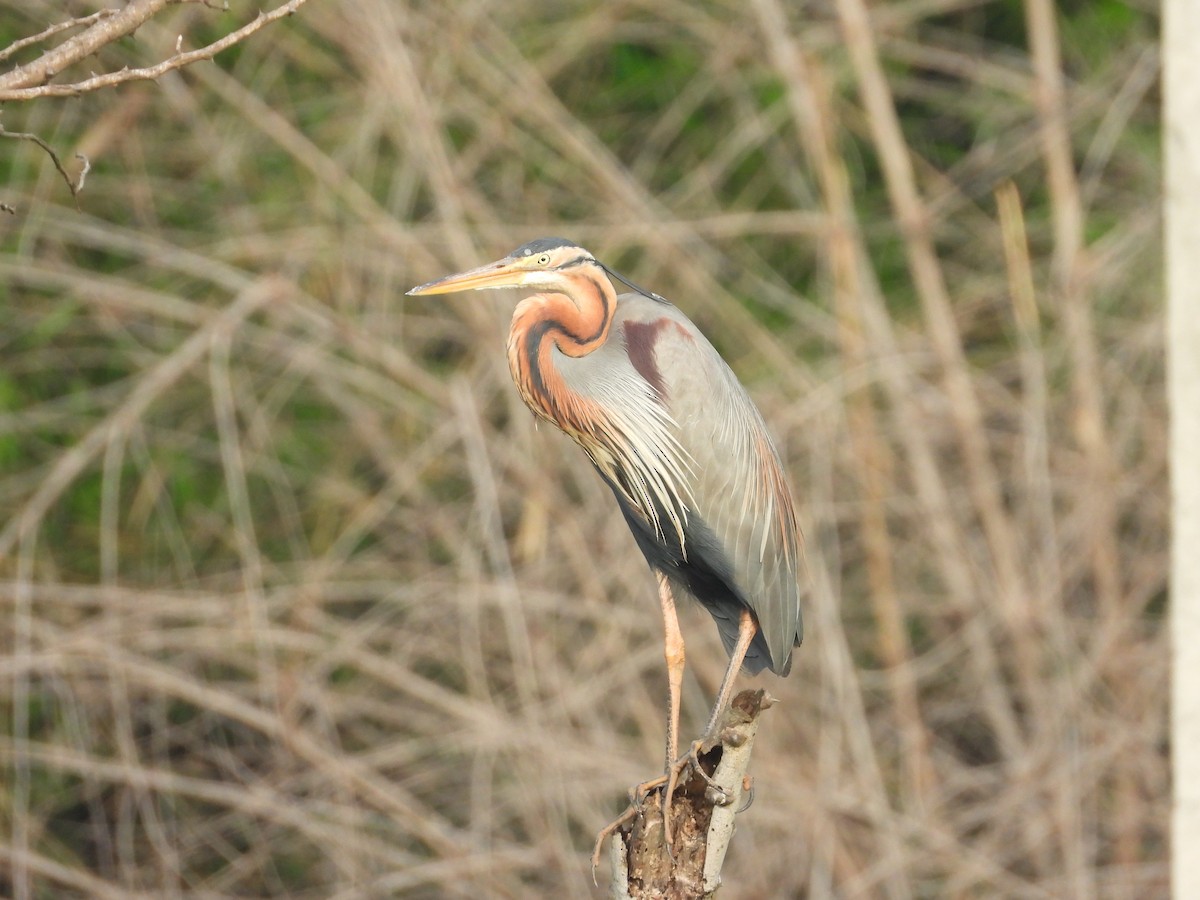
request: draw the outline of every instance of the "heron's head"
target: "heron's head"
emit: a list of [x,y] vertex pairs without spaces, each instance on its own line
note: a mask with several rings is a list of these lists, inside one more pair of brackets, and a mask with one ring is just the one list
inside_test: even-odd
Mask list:
[[543,291],[565,291],[573,278],[578,277],[587,269],[598,265],[593,255],[588,251],[569,241],[559,238],[540,238],[522,245],[504,258],[477,268],[444,277],[409,290],[407,295],[429,295],[471,290],[525,287]]

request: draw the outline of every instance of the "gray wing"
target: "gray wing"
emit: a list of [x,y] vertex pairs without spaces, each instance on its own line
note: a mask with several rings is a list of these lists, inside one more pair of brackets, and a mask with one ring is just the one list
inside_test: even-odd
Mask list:
[[801,639],[800,581],[804,574],[800,535],[780,460],[760,414],[733,373],[692,322],[675,307],[635,295],[622,295],[610,337],[602,349],[580,359],[556,359],[571,389],[593,399],[607,417],[604,447],[581,442],[611,486],[646,559],[704,604],[715,618],[727,651],[735,643],[740,607],[748,607],[759,621],[760,631],[746,656],[745,667],[753,673],[765,667],[784,675],[790,667],[791,650]]
[[[735,588],[757,617],[770,659],[764,662],[780,674],[787,674],[792,647],[799,645],[802,635],[800,596],[801,577],[805,577],[800,535],[779,455],[758,410],[726,363],[690,321],[678,328],[664,329],[654,349],[666,389],[664,401],[676,422],[681,443],[691,455],[695,471],[693,492],[697,517],[712,531],[732,566]],[[736,634],[736,617],[731,630],[721,627],[728,648]]]

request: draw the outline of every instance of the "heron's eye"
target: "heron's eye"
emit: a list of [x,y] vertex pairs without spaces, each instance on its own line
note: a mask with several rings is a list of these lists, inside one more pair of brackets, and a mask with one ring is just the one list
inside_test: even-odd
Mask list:
[[550,261],[550,254],[543,254],[537,258],[537,265],[543,266],[548,265]]

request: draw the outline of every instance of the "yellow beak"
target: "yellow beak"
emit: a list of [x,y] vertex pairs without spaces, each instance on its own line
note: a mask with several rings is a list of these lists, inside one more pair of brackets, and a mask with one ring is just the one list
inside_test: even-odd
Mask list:
[[520,264],[524,261],[507,258],[460,273],[451,275],[413,288],[407,291],[407,295],[427,295],[442,294],[460,291],[513,287],[518,287],[524,284],[528,270]]

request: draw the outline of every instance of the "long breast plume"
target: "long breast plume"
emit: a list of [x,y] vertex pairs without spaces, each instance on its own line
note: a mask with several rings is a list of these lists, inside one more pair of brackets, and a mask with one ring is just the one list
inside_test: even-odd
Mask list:
[[[633,507],[641,512],[661,539],[666,539],[665,530],[668,524],[676,537],[685,559],[687,552],[685,533],[689,509],[694,508],[695,501],[691,488],[695,473],[692,457],[677,438],[678,430],[676,423],[651,386],[637,375],[631,374],[623,378],[605,382],[602,396],[611,402],[601,404],[608,422],[600,441],[604,457],[585,446],[599,469],[622,492]],[[661,521],[664,513],[668,522]]]

